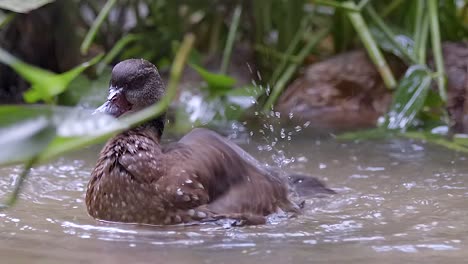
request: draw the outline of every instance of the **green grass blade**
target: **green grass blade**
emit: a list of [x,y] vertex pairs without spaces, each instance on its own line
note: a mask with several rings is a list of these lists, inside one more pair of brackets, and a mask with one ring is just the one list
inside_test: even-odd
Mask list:
[[413,55],[408,52],[407,48],[403,47],[397,40],[397,37],[392,31],[385,23],[375,10],[371,5],[367,5],[366,10],[368,13],[371,19],[375,24],[377,27],[386,37],[392,44],[402,55],[404,59],[412,64],[416,64],[418,62],[417,61]]
[[432,49],[434,56],[435,63],[437,72],[437,81],[439,92],[441,98],[445,103],[447,100],[447,93],[445,72],[442,51],[441,42],[438,13],[438,0],[428,0],[428,5],[431,35]]
[[99,28],[107,16],[114,5],[116,4],[117,0],[107,0],[107,1],[93,23],[90,29],[87,33],[81,45],[80,50],[82,54],[87,54],[89,48],[94,39]]
[[98,74],[101,74],[105,67],[110,64],[115,57],[129,44],[140,39],[142,39],[142,35],[128,34],[115,43],[115,44],[112,48],[104,57],[97,67],[97,70]]
[[242,5],[237,5],[234,11],[233,17],[229,31],[224,51],[223,53],[222,62],[220,69],[220,73],[224,74],[226,73],[228,68],[231,55],[235,38],[238,28],[242,12]]
[[[364,45],[371,59],[376,66],[387,88],[392,89],[396,86],[396,81],[386,61],[371,34],[367,25],[362,16],[359,12],[348,12],[349,18],[355,29],[358,33],[362,42]],[[343,4],[351,8],[356,8],[355,2],[351,1],[345,1]]]
[[[269,97],[263,108],[264,111],[267,111],[271,109],[279,96],[300,65],[299,62],[295,64],[291,64],[285,71],[279,80],[275,84]],[[298,60],[302,62],[305,58],[318,43],[330,33],[330,28],[326,28],[313,35],[309,40],[305,46],[300,52],[297,56]]]

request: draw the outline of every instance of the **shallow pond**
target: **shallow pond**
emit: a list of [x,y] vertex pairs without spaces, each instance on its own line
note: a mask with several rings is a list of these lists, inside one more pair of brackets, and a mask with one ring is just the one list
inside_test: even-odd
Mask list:
[[[97,222],[88,216],[84,204],[85,188],[100,147],[89,148],[33,169],[20,200],[14,208],[0,213],[0,249],[1,263],[217,263],[410,263],[464,263],[468,256],[468,168],[466,155],[417,142],[405,140],[371,141],[358,143],[336,141],[333,137],[325,138],[297,137],[273,148],[261,140],[246,141],[238,138],[238,143],[263,162],[281,165],[284,169],[317,175],[339,194],[326,198],[308,200],[304,215],[291,219],[271,219],[270,223],[262,226],[227,228],[217,225],[149,227]],[[20,167],[0,168],[0,195],[4,198],[20,171]],[[279,153],[275,148],[284,150]]]

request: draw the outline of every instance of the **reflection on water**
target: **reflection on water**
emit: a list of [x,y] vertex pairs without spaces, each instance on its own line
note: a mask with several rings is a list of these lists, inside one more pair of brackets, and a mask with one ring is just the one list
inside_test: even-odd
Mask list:
[[[338,194],[328,198],[307,200],[305,214],[290,220],[272,218],[269,225],[237,228],[228,228],[218,225],[155,227],[96,222],[87,215],[83,199],[87,182],[99,148],[90,148],[33,169],[17,206],[0,214],[0,256],[15,263],[41,262],[46,263],[80,262],[125,263],[163,262],[168,263],[255,263],[261,261],[272,263],[301,263],[320,262],[373,263],[418,262],[422,263],[463,262],[467,258],[468,218],[468,169],[465,155],[407,140],[376,141],[357,143],[344,143],[331,139],[298,139],[281,141],[281,152],[262,148],[265,142],[260,138],[242,146],[263,162],[280,165],[285,169],[316,175],[325,180]],[[20,171],[20,167],[0,168],[0,196],[6,197]],[[287,138],[289,132],[278,132]]]

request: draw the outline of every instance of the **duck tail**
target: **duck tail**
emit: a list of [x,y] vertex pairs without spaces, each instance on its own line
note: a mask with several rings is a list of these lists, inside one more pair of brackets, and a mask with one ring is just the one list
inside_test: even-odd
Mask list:
[[324,196],[333,194],[337,194],[335,191],[329,188],[321,181],[313,176],[301,174],[293,173],[288,175],[288,181],[290,186],[295,193],[299,196]]

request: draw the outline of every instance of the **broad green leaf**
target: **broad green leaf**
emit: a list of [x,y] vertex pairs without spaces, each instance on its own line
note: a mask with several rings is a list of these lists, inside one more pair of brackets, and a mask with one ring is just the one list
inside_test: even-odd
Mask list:
[[207,87],[211,95],[221,95],[232,89],[235,83],[235,79],[232,78],[226,75],[212,73],[204,69],[199,66],[192,64],[190,64],[191,67],[198,72],[203,79],[207,84]]
[[93,135],[87,136],[79,136],[65,137],[59,136],[55,137],[49,145],[43,150],[39,156],[39,161],[45,161],[58,156],[63,153],[74,151],[89,145],[96,144],[103,142],[112,136],[116,134],[121,131],[123,126],[114,126],[113,128],[105,130],[96,130]]
[[54,2],[54,0],[0,0],[0,8],[20,13],[26,13],[41,7],[49,3]]
[[20,76],[31,84],[31,88],[24,93],[24,97],[26,101],[31,103],[43,100],[47,102],[51,101],[53,97],[65,91],[71,81],[84,71],[85,69],[98,62],[102,57],[102,55],[97,56],[88,62],[83,63],[64,73],[58,74],[48,71],[26,63],[16,58],[4,50],[0,48],[0,62],[9,66],[15,70]]
[[419,65],[414,65],[409,68],[403,78],[400,82],[394,95],[393,101],[384,123],[384,126],[389,129],[393,129],[406,130],[411,124],[415,117],[423,108],[429,89],[430,89],[431,79],[430,73],[427,68]]
[[444,105],[444,103],[439,94],[439,93],[433,90],[429,90],[428,94],[427,95],[425,105],[426,107],[435,108],[443,107]]
[[[47,116],[43,116],[39,114],[37,117],[28,119],[17,123],[12,126],[0,128],[0,150],[0,164],[10,164],[29,160],[40,153],[49,143],[55,136],[55,128],[51,121]],[[15,114],[13,111],[11,115]]]
[[71,82],[86,69],[99,61],[103,57],[100,55],[87,62],[83,63],[68,71],[61,74],[57,74],[49,72],[33,66],[28,65],[24,63],[12,65],[13,68],[24,78],[32,84],[31,88],[24,93],[25,101],[31,103],[36,102],[40,100],[49,101],[55,96],[60,94],[65,91]]
[[109,81],[111,77],[111,68],[106,66],[102,71],[97,78],[92,80],[87,78],[84,74],[80,75],[71,82],[68,87],[66,91],[59,96],[59,104],[64,105],[77,105],[77,104],[92,108],[96,107],[104,102],[107,97]]
[[[47,152],[59,153],[60,151],[64,151],[71,146],[79,147],[81,142],[91,141],[92,138],[100,139],[102,135],[112,134],[115,131],[119,131],[127,126],[113,117],[100,114],[96,115],[92,115],[92,111],[68,107],[62,107],[43,105],[24,105],[20,106],[0,106],[0,149],[2,149],[0,156],[0,164],[7,164],[15,162],[25,161],[37,155],[47,147]],[[53,138],[52,145],[47,145]]]
[[80,136],[82,137],[99,135],[111,131],[118,130],[126,126],[123,122],[108,115],[102,114],[93,114],[92,111],[80,109],[75,109],[71,108],[65,116],[57,114],[54,122],[57,128],[57,135],[63,137],[76,137]]
[[[393,41],[391,40],[382,32],[377,28],[377,27],[373,26],[369,28],[371,32],[379,46],[384,50],[400,58],[408,63],[412,62],[411,54],[413,54],[414,46],[414,40],[406,34],[400,33],[394,35]],[[404,49],[406,53],[402,53],[402,49]],[[393,28],[396,32],[401,30],[396,30]],[[400,47],[396,46],[399,45]]]
[[40,105],[26,105],[28,106],[20,105],[2,105],[0,108],[0,128],[4,128],[12,125],[16,123],[25,121],[25,120],[37,118],[40,116],[49,116],[52,114],[52,110],[50,106]]
[[422,122],[422,126],[418,126],[426,131],[430,131],[434,128],[446,125],[444,121],[444,114],[446,110],[444,103],[441,98],[438,92],[432,89],[429,89],[424,105],[424,107],[417,117]]

